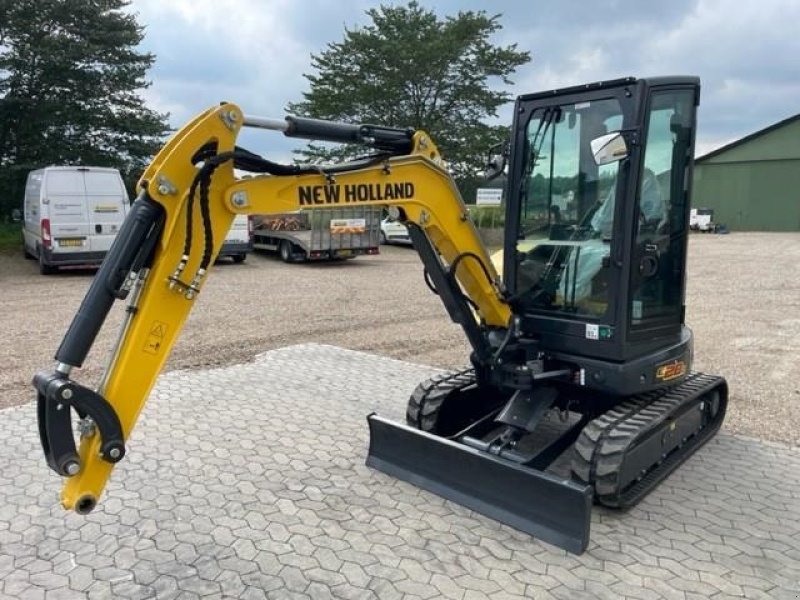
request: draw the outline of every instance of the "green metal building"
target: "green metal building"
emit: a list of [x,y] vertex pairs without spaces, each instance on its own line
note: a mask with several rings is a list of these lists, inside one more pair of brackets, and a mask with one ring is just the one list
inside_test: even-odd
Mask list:
[[726,225],[732,231],[800,231],[800,113],[752,134],[696,159],[695,164],[692,206],[696,208],[710,208],[714,210],[714,222]]

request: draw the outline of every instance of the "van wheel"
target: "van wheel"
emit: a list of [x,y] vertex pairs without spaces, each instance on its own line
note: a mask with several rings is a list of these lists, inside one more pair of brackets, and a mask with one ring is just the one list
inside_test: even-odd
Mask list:
[[233,262],[237,264],[240,264],[244,262],[246,258],[246,254],[237,254],[232,256]]
[[280,257],[284,262],[288,263],[293,262],[293,251],[291,242],[287,240],[282,240],[280,244],[279,251]]
[[39,264],[39,268],[40,274],[45,275],[51,275],[56,273],[58,269],[55,267],[44,262],[44,254],[40,251],[38,259]]

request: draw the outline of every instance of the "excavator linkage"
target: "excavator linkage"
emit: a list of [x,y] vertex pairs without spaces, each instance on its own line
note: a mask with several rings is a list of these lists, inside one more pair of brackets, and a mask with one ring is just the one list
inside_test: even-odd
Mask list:
[[588,545],[592,499],[592,488],[552,474],[497,457],[464,444],[370,414],[368,418],[370,443],[366,465],[408,482],[573,553],[582,553]]

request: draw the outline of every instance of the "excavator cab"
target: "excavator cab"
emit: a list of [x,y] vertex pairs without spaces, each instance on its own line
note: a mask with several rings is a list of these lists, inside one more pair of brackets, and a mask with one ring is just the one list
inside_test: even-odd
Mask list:
[[688,77],[645,80],[622,80],[541,94],[526,95],[517,99],[507,194],[504,279],[522,334],[539,337],[543,349],[572,357],[576,364],[598,361],[610,367],[584,365],[593,387],[617,394],[637,393],[661,384],[651,369],[642,369],[641,361],[661,362],[663,353],[689,364],[692,334],[684,326],[685,271],[695,114],[699,96],[699,81]]
[[569,550],[581,553],[587,545],[592,501],[615,507],[632,506],[721,426],[728,391],[723,379],[691,373],[692,333],[684,324],[685,273],[696,111],[699,100],[699,80],[689,77],[650,79],[624,79],[522,96],[516,101],[507,178],[503,278],[512,318],[506,331],[490,337],[490,358],[473,355],[473,368],[442,375],[420,385],[409,400],[406,429],[370,416],[372,436],[369,464]]

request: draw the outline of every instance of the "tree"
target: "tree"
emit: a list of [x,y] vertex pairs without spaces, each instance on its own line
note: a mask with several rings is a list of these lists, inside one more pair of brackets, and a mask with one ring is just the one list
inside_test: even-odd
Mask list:
[[27,171],[51,164],[80,164],[117,167],[130,185],[160,145],[167,130],[166,117],[147,108],[139,93],[149,85],[144,76],[155,59],[152,54],[138,52],[136,48],[143,38],[143,28],[138,25],[134,16],[122,11],[130,2],[126,0],[0,0],[0,215],[20,205]]
[[[486,119],[497,116],[497,109],[512,98],[509,93],[489,87],[492,79],[510,86],[509,77],[517,67],[531,60],[529,52],[517,50],[517,44],[499,48],[490,42],[490,37],[501,29],[498,15],[490,17],[483,12],[463,12],[441,19],[412,0],[407,6],[383,6],[365,11],[372,23],[360,28],[346,29],[343,42],[330,43],[324,51],[311,57],[314,74],[303,74],[310,84],[310,91],[303,93],[304,101],[289,105],[289,112],[305,116],[357,123],[370,123],[427,130],[436,142],[466,198],[472,196],[489,147],[507,137],[509,128],[485,124]],[[306,159],[324,161],[353,155],[353,150],[309,144],[300,154]]]

